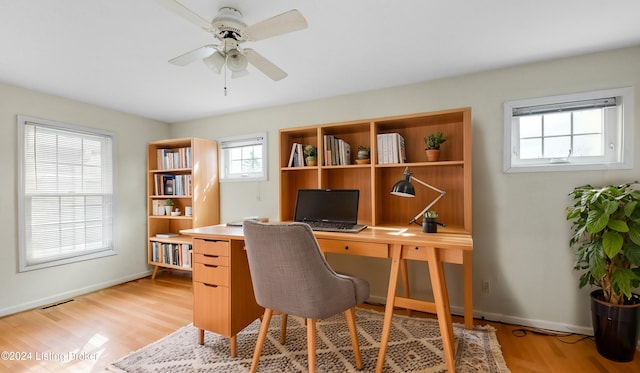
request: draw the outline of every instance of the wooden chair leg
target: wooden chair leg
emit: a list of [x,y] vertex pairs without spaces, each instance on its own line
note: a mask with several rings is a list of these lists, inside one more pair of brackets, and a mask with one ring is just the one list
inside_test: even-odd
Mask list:
[[250,371],[251,373],[255,373],[257,370],[260,357],[264,342],[267,336],[268,331],[273,312],[273,310],[265,308],[265,311],[263,316],[259,333],[255,348],[251,366]]
[[349,329],[350,334],[352,343],[352,348],[353,348],[356,365],[357,369],[362,370],[362,361],[359,346],[358,340],[357,331],[355,320],[355,307],[349,309],[345,311],[345,315]]
[[308,356],[308,373],[315,373],[316,363],[316,319],[306,319],[307,323],[307,334]]
[[281,325],[281,332],[280,343],[284,345],[286,342],[286,330],[288,315],[286,314],[282,314]]

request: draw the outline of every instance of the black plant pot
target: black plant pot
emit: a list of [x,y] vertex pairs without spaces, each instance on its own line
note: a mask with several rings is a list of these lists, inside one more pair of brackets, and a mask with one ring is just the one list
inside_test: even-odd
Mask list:
[[607,359],[619,362],[628,362],[633,361],[640,332],[640,298],[636,295],[632,298],[635,300],[634,304],[626,305],[614,305],[604,301],[602,289],[591,292],[591,310],[595,341],[598,352]]

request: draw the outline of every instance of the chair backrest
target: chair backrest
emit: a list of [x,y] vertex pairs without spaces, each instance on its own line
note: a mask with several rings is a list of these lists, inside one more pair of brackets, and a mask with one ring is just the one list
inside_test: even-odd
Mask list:
[[246,220],[243,224],[245,244],[254,291],[257,303],[263,307],[287,314],[308,318],[321,319],[331,316],[357,305],[356,291],[353,278],[335,273],[329,266],[321,252],[318,243],[309,226],[303,223],[277,224],[269,224]]

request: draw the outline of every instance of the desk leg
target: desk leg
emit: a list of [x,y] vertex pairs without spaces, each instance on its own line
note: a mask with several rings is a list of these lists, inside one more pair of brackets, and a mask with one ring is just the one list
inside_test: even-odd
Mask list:
[[383,369],[387,346],[392,322],[398,277],[398,273],[400,268],[401,262],[407,262],[400,259],[402,251],[401,245],[395,244],[391,246],[392,254],[392,262],[389,281],[388,291],[384,316],[384,320],[378,357],[376,368],[376,373],[381,373]]
[[231,357],[234,358],[237,356],[237,348],[236,335],[232,335],[231,337],[230,335],[230,347]]
[[436,247],[428,247],[427,252],[430,276],[433,288],[435,306],[443,342],[445,359],[447,364],[447,368],[449,372],[455,372],[455,345],[450,308],[443,265],[439,258]]
[[403,259],[400,262],[400,272],[402,276],[402,280],[404,291],[404,296],[410,299],[409,281],[408,277],[407,260]]
[[473,285],[472,272],[472,251],[465,251],[463,254],[463,283],[464,305],[464,320],[466,329],[473,329],[473,293],[472,289]]

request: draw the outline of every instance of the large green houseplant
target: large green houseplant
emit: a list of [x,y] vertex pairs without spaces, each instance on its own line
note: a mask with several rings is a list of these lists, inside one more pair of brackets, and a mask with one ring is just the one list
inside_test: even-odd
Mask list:
[[[573,233],[570,239],[570,245],[574,250],[576,256],[574,269],[582,272],[579,283],[581,288],[588,284],[600,288],[592,293],[592,319],[599,352],[612,360],[625,361],[632,360],[638,338],[640,317],[640,297],[631,291],[640,285],[640,184],[634,182],[625,184],[596,187],[589,185],[574,188],[570,195],[575,203],[567,209],[566,219],[572,222]],[[597,312],[604,307],[615,307],[632,313],[628,320],[635,321],[634,325],[612,323],[611,318],[601,322]],[[601,328],[612,325],[616,326],[611,334]],[[631,340],[623,342],[623,346],[613,345],[623,337]],[[629,351],[621,352],[624,348]]]

